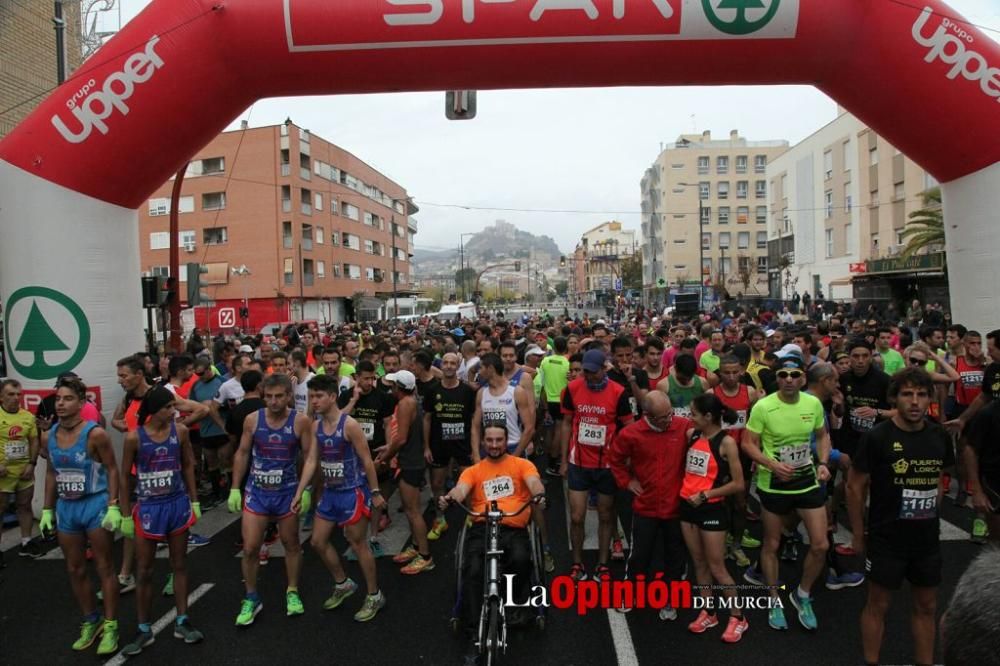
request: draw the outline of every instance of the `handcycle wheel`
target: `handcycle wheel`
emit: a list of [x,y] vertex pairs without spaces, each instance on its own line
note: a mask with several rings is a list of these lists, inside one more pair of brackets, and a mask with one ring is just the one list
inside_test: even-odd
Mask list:
[[494,666],[499,663],[499,655],[501,651],[500,641],[502,629],[500,625],[500,610],[498,605],[498,601],[494,599],[489,601],[489,606],[485,646],[483,646],[485,654],[485,662],[486,666]]

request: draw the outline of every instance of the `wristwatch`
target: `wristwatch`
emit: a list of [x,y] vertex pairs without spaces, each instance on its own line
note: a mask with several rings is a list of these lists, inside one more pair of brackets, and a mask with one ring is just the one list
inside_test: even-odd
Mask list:
[[382,495],[381,490],[376,488],[370,491],[370,494],[375,495]]

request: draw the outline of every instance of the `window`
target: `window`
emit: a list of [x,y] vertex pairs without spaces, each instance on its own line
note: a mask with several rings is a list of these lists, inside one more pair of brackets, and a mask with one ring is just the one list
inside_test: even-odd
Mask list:
[[355,280],[361,280],[361,267],[356,265],[348,264],[344,264],[344,274],[348,279]]
[[711,249],[712,245],[712,235],[709,231],[702,234],[702,248],[707,250]]
[[686,164],[680,163],[673,163],[670,167],[674,170],[680,170],[684,169],[685,165]]
[[823,153],[824,174],[825,180],[831,180],[833,173],[833,169],[832,150],[828,150]]
[[163,278],[169,277],[169,266],[151,266],[151,275],[154,276],[165,277]]
[[878,151],[877,147],[869,150],[869,165],[873,166],[877,165],[879,160],[878,155]]
[[372,240],[367,239],[364,241],[365,251],[368,254],[374,254],[374,244]]
[[289,132],[289,124],[287,123],[283,123],[285,124],[280,125],[280,136],[284,137],[288,136]]
[[316,226],[315,231],[315,240],[316,244],[324,244],[324,231],[323,227]]
[[852,209],[852,198],[850,192],[850,183],[845,183],[844,188],[844,200],[845,202],[844,207],[846,213],[850,213]]
[[721,275],[731,275],[732,259],[731,257],[727,257],[719,259],[719,271]]
[[738,259],[738,269],[741,275],[749,273],[751,269],[750,263],[752,258],[748,256],[739,256]]
[[833,194],[832,190],[826,190],[824,197],[824,215],[825,219],[831,219],[833,216]]
[[292,258],[284,258],[283,263],[284,285],[290,285],[294,284],[294,263]]
[[335,231],[336,230],[331,230],[330,239],[330,244],[335,247],[340,246],[340,237],[339,232]]
[[291,212],[291,187],[288,185],[281,185],[282,212]]
[[318,211],[323,211],[323,195],[320,193],[314,193],[314,209]]
[[788,198],[787,175],[783,173],[780,178],[780,185],[783,198]]
[[767,224],[767,206],[757,206],[755,210],[755,218],[757,224]]
[[153,232],[149,234],[150,244],[150,250],[168,249],[170,237],[169,232]]
[[701,207],[701,224],[706,225],[711,223],[711,207]]
[[727,199],[729,194],[729,181],[721,181],[717,183],[718,197],[720,199]]
[[312,167],[310,158],[308,152],[300,153],[300,177],[304,180],[311,181],[311,175]]
[[369,268],[366,268],[366,279],[369,281],[374,281],[375,279],[375,269],[371,267],[367,267]]
[[767,231],[757,231],[756,234],[756,249],[766,249],[767,245]]
[[744,155],[742,156],[737,156],[735,162],[735,170],[737,174],[746,174],[748,167],[748,157]]
[[325,262],[319,259],[316,263],[316,276],[319,278],[325,278]]
[[343,215],[349,219],[356,221],[359,221],[360,217],[360,210],[354,205],[345,203],[342,207]]
[[790,218],[788,214],[788,209],[784,208],[782,211],[783,233],[788,234],[792,232],[792,228]]
[[729,249],[731,246],[731,236],[730,232],[719,232],[719,247],[725,249]]
[[314,261],[311,259],[303,259],[303,280],[304,286],[312,286],[314,283],[315,274],[314,267]]
[[212,193],[206,193],[202,195],[202,210],[223,210],[226,206],[226,196],[225,192],[214,192]]
[[331,197],[330,202],[330,212],[334,215],[338,214],[339,208],[338,201]]
[[339,169],[319,160],[313,160],[313,170],[314,174],[326,180],[340,183],[340,173]]
[[342,268],[341,264],[333,263],[335,264],[331,264],[331,271],[332,277],[336,278],[340,278],[342,275]]
[[179,232],[179,247],[184,250],[189,252],[194,250],[196,243],[196,233],[192,230],[184,231]]
[[301,237],[302,240],[301,245],[303,250],[312,250],[313,246],[313,230],[312,225],[306,224],[302,224]]
[[716,169],[718,174],[723,175],[728,173],[729,164],[729,160],[728,156],[718,156],[716,160]]
[[312,201],[313,199],[311,190],[304,188],[302,188],[300,192],[300,210],[302,214],[308,215],[312,215]]
[[719,207],[718,216],[718,224],[723,225],[729,224],[730,216],[730,210],[729,206]]
[[825,229],[825,255],[827,259],[833,257],[834,248],[833,233],[833,229]]
[[756,155],[754,158],[754,172],[760,174],[766,172],[767,160],[767,155]]
[[900,201],[905,198],[904,183],[901,182],[894,185],[894,201]]
[[743,206],[737,207],[737,224],[747,224],[749,219],[749,207]]
[[842,144],[842,159],[845,171],[850,171],[850,165],[851,161],[850,152],[850,141],[844,141]]
[[227,227],[214,227],[212,228],[205,228],[203,231],[203,243],[206,245],[217,245],[226,244],[228,241]]
[[300,142],[306,143],[306,144],[310,143],[311,135],[309,129],[300,129]]
[[[149,216],[161,216],[170,214],[170,198],[156,198],[149,200]],[[179,200],[178,212],[182,214],[194,212],[194,196],[181,196]]]
[[699,198],[702,200],[706,200],[710,198],[711,194],[711,186],[709,182],[699,182]]
[[856,245],[853,232],[853,223],[848,223],[844,225],[846,245],[846,254],[851,257],[856,251]]
[[879,206],[879,191],[876,189],[870,193],[870,206]]
[[750,241],[750,232],[738,232],[738,242],[737,249],[749,249]]
[[767,256],[757,256],[757,274],[766,274],[768,271],[768,260]]
[[282,229],[283,247],[290,250],[293,246],[292,223],[289,220],[282,222]]
[[343,247],[350,249],[356,250],[360,250],[360,239],[358,236],[346,233],[344,233],[342,240]]
[[698,156],[697,173],[700,175],[706,175],[709,173],[710,165],[710,158],[707,156]]
[[755,183],[755,198],[760,199],[766,199],[767,195],[767,186],[765,180],[756,180]]
[[702,261],[702,275],[705,276],[711,275],[712,263],[711,258],[703,258]]
[[738,181],[737,184],[737,195],[736,195],[738,199],[748,199],[748,188],[749,184],[748,181]]
[[225,162],[224,157],[215,157],[211,158],[206,158],[201,160],[201,172],[205,175],[219,174],[224,172],[225,168]]

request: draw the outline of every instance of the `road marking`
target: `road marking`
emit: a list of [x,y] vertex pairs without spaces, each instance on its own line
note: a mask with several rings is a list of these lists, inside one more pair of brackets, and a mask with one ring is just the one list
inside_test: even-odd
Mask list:
[[[151,628],[154,636],[159,634],[164,629],[171,625],[176,620],[176,608],[173,608],[153,624]],[[210,583],[205,583],[197,587],[193,592],[189,594],[188,601],[189,607],[194,605],[196,601],[202,597],[216,585]],[[105,666],[119,666],[125,663],[128,658],[121,650],[115,657],[105,663]]]
[[[599,547],[599,519],[597,510],[592,510],[588,508],[585,515],[584,536],[583,551],[597,551]],[[571,535],[571,526],[568,481],[563,480],[565,503],[565,513],[567,536]],[[628,536],[621,524],[620,517],[616,515],[617,534],[621,536],[624,548],[629,549]],[[572,552],[571,538],[569,548]],[[613,540],[616,534],[611,534]]]
[[607,609],[607,614],[614,645],[617,658],[617,665],[622,666],[638,666],[638,660],[625,614],[612,609]]

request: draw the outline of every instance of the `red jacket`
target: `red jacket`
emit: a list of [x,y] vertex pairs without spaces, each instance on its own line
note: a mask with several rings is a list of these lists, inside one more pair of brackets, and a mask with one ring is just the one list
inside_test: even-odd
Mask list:
[[688,419],[674,415],[668,430],[661,432],[653,431],[645,417],[621,430],[613,441],[609,453],[610,468],[619,487],[625,490],[633,477],[638,480],[643,489],[643,493],[633,498],[633,511],[640,516],[661,519],[675,518],[679,515],[680,503],[680,491],[685,472],[685,455],[687,450],[686,431],[693,426]]

